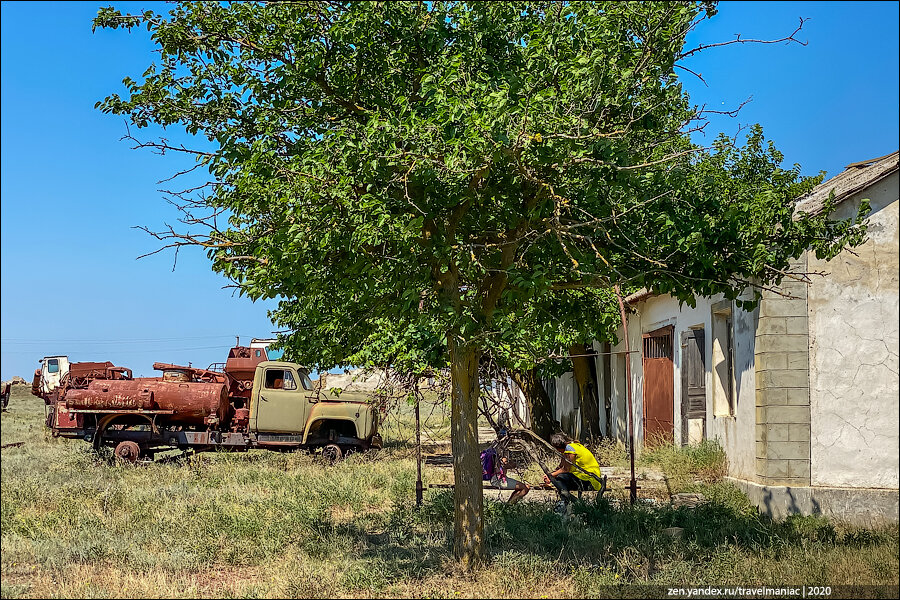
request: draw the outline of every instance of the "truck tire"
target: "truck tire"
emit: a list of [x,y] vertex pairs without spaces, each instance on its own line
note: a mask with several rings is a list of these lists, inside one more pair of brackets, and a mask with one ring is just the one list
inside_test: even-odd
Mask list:
[[132,464],[136,462],[140,456],[141,452],[140,447],[136,442],[130,441],[122,441],[115,447],[114,452],[115,457],[122,462]]
[[334,464],[339,461],[340,461],[343,456],[343,452],[337,444],[328,444],[322,448],[322,457],[325,462],[329,464]]

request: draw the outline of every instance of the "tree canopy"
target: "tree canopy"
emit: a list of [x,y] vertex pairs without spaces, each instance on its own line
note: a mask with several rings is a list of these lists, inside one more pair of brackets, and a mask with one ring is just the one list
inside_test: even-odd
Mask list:
[[[272,318],[292,331],[285,341],[293,357],[324,368],[342,362],[389,329],[396,345],[427,338],[447,349],[453,382],[452,427],[456,487],[455,546],[457,556],[472,565],[481,554],[481,496],[475,416],[477,359],[487,349],[514,344],[523,327],[553,328],[532,318],[563,291],[625,284],[671,294],[688,303],[697,295],[736,297],[748,288],[780,281],[792,259],[808,247],[827,257],[863,235],[857,225],[794,213],[792,200],[818,182],[781,167],[783,157],[755,126],[742,144],[722,136],[707,149],[692,142],[691,133],[704,123],[703,109],[692,105],[680,82],[678,62],[697,49],[685,48],[685,34],[716,11],[710,2],[322,2],[268,3],[179,2],[168,14],[123,15],[112,8],[101,9],[94,27],[147,27],[162,53],[138,81],[126,78],[127,93],[97,103],[104,112],[128,115],[135,126],[178,126],[211,142],[212,150],[190,149],[214,177],[204,195],[183,195],[189,223],[208,226],[204,234],[169,231],[159,236],[173,245],[198,244],[206,247],[214,269],[229,277],[251,298],[282,298]],[[176,150],[162,140],[145,144]]]

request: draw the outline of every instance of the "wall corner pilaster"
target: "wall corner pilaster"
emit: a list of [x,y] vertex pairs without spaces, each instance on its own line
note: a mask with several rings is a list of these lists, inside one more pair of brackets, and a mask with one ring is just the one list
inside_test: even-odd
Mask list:
[[[810,346],[807,285],[800,281],[785,278],[776,291],[764,290],[760,303],[755,345],[756,405],[756,477],[758,482],[768,485],[795,486],[809,486],[811,466],[810,449],[810,422],[809,357]],[[807,258],[806,254],[792,263],[791,270],[806,272]]]

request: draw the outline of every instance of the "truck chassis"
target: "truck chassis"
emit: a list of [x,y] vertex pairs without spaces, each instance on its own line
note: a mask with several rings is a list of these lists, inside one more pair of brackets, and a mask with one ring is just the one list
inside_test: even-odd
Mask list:
[[153,459],[155,454],[175,450],[200,452],[219,451],[244,452],[254,448],[287,451],[301,450],[314,451],[321,448],[325,458],[331,461],[337,460],[352,451],[363,451],[380,446],[380,437],[376,436],[370,441],[340,435],[332,430],[327,436],[308,437],[306,444],[302,443],[302,436],[294,434],[261,434],[210,430],[200,431],[160,426],[156,422],[158,416],[169,415],[174,411],[150,410],[118,411],[74,409],[67,411],[75,417],[81,416],[84,422],[83,427],[62,429],[54,428],[53,435],[59,437],[82,439],[92,444],[95,450],[105,447],[111,447],[116,457],[126,462],[134,462],[141,458]]

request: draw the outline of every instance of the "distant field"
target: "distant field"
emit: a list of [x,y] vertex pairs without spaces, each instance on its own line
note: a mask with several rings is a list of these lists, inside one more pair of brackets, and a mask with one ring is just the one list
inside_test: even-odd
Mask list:
[[[408,413],[401,424],[386,427],[387,449],[374,456],[354,456],[334,467],[325,467],[306,454],[257,451],[241,454],[205,454],[187,461],[137,466],[111,465],[92,454],[87,443],[50,438],[43,426],[43,402],[29,395],[27,386],[16,386],[8,413],[2,414],[1,444],[25,441],[24,445],[2,449],[2,560],[2,597],[431,597],[590,597],[647,593],[635,584],[684,585],[879,585],[859,592],[889,597],[898,594],[898,528],[876,530],[847,529],[817,518],[794,518],[780,524],[761,517],[735,488],[715,480],[721,472],[720,455],[709,448],[689,454],[673,450],[643,457],[642,464],[655,464],[667,472],[678,489],[700,491],[712,501],[696,509],[614,506],[605,502],[576,508],[574,518],[566,522],[542,501],[512,507],[486,500],[488,564],[474,575],[457,572],[450,557],[451,494],[428,491],[423,509],[414,508],[415,464]],[[427,466],[427,481],[448,481],[449,469]],[[606,462],[622,461],[622,450],[611,446],[600,453]],[[445,433],[437,418],[427,427],[433,440]],[[681,540],[665,534],[671,525],[684,528]]]

